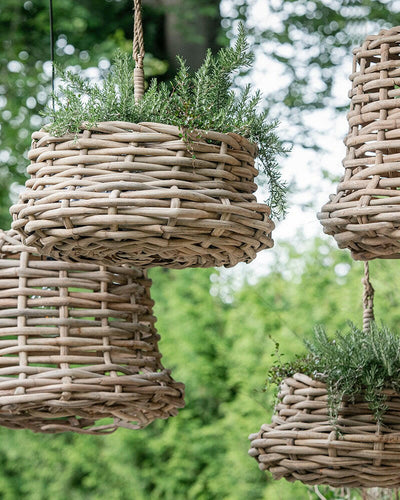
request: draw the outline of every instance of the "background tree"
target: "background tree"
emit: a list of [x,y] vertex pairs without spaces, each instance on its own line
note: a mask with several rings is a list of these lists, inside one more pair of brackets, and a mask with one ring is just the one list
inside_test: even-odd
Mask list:
[[[175,418],[155,423],[141,433],[123,430],[106,437],[68,435],[50,436],[0,429],[0,500],[151,499],[260,500],[321,498],[320,494],[297,483],[276,482],[258,470],[254,459],[247,457],[247,435],[258,430],[261,424],[270,420],[274,395],[265,391],[263,382],[271,362],[275,339],[287,358],[300,351],[315,322],[324,324],[329,332],[344,328],[348,319],[360,324],[362,264],[352,262],[348,254],[332,248],[330,241],[317,239],[306,244],[301,234],[295,239],[303,245],[282,244],[274,251],[268,275],[254,282],[231,285],[226,273],[210,270],[152,271],[153,289],[165,367],[172,368],[175,379],[186,381],[188,406]],[[306,147],[316,147],[315,133],[306,133],[305,116],[324,107],[341,109],[342,104],[332,100],[337,70],[352,45],[377,28],[397,23],[396,0],[308,0],[273,0],[265,3],[265,16],[253,24],[249,15],[255,1],[146,0],[144,4],[145,41],[147,53],[146,74],[166,79],[171,75],[176,47],[195,68],[208,46],[216,47],[227,42],[238,20],[246,20],[255,52],[260,50],[281,67],[281,88],[266,101],[274,116],[291,118],[287,138],[295,138]],[[5,229],[9,223],[8,208],[11,198],[24,179],[31,132],[43,124],[39,113],[48,101],[50,86],[48,3],[44,0],[19,2],[3,0],[0,7],[0,222]],[[97,72],[106,70],[115,47],[130,50],[132,17],[130,0],[54,1],[57,62]],[[397,262],[377,261],[371,265],[377,305],[377,317],[396,330],[400,313],[396,279]],[[361,492],[341,492],[320,488],[325,498],[361,498]]]
[[[318,144],[314,137],[319,127],[317,125],[311,134],[312,121],[307,119],[309,114],[320,109],[329,109],[339,111],[347,110],[347,101],[333,97],[335,88],[341,75],[350,73],[351,65],[351,49],[362,41],[368,34],[377,33],[380,29],[394,26],[400,23],[400,9],[397,0],[310,0],[306,2],[302,0],[271,0],[267,2],[261,2],[267,14],[263,20],[255,19],[249,27],[253,37],[254,45],[262,47],[263,54],[280,68],[281,89],[268,96],[268,103],[279,118],[287,117],[290,124],[290,138],[303,146],[317,148]],[[229,11],[231,25],[238,18],[247,20],[254,2],[250,0],[246,2],[236,2]],[[345,65],[343,72],[337,70]]]

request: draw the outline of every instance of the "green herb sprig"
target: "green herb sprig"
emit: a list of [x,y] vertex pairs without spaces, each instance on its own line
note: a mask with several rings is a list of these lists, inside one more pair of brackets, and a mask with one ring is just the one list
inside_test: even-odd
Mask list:
[[339,332],[334,337],[330,339],[322,327],[316,328],[312,340],[305,342],[308,352],[303,356],[299,356],[295,360],[283,363],[281,354],[277,354],[279,347],[275,346],[274,357],[275,361],[268,374],[267,384],[279,384],[285,378],[300,372],[326,382],[328,390],[328,400],[330,415],[333,420],[337,419],[341,402],[345,397],[352,402],[357,395],[363,397],[368,404],[377,421],[381,421],[386,409],[386,397],[382,390],[389,389],[400,391],[400,336],[393,333],[385,326],[379,327],[373,323],[369,331],[364,332],[351,323],[348,332],[344,334]]

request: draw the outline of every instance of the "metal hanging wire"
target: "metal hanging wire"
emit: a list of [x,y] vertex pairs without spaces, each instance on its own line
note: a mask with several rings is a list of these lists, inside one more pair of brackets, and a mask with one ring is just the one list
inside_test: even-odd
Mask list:
[[52,0],[49,0],[49,14],[50,36],[50,47],[51,69],[51,79],[52,99],[52,103],[53,113],[55,110],[55,101],[54,97],[55,87],[55,78],[54,55],[54,32],[53,9],[53,4]]

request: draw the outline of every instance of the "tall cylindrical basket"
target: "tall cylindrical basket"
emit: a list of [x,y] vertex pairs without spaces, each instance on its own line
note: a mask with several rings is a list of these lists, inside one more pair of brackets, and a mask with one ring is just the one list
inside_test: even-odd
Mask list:
[[162,365],[150,293],[151,282],[144,271],[126,266],[100,266],[92,264],[71,264],[40,256],[31,248],[24,246],[14,230],[0,233],[0,425],[17,429],[27,428],[37,432],[56,432],[71,431],[96,434],[110,432],[120,427],[141,428],[158,418],[164,419],[177,414],[177,409],[184,406],[184,385],[174,381]]
[[338,186],[337,191],[323,207],[318,216],[326,234],[333,235],[339,247],[351,249],[353,259],[366,260],[377,258],[400,258],[400,60],[400,26],[387,30],[382,30],[377,36],[368,36],[361,47],[354,49],[353,70],[351,75],[352,87],[350,92],[351,104],[348,115],[349,131],[345,140],[346,148],[346,155],[343,162],[344,174]]

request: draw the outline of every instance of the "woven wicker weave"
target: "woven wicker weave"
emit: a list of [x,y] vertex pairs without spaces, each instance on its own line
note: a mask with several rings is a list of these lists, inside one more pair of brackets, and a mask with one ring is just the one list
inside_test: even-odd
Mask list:
[[[153,302],[150,297],[150,282],[143,271],[128,267],[101,267],[91,264],[71,264],[39,257],[30,249],[21,245],[19,237],[12,231],[0,233],[0,424],[14,428],[27,428],[41,432],[73,431],[87,433],[111,432],[119,427],[138,428],[145,426],[155,419],[176,415],[177,409],[183,407],[183,385],[173,381],[167,370],[163,369],[157,344],[159,337],[154,326],[156,319],[152,313]],[[102,425],[95,422],[106,417],[113,417],[113,422]]]
[[392,29],[382,31],[376,36],[368,36],[362,46],[354,50],[353,72],[350,77],[352,83],[350,111],[348,115],[349,131],[345,141],[347,147],[346,156],[343,162],[345,173],[338,186],[337,195],[331,195],[330,200],[322,209],[318,216],[326,233],[334,236],[340,248],[350,248],[355,259],[366,260],[377,258],[400,258],[400,61],[400,26]]
[[328,413],[326,385],[303,374],[297,374],[283,381],[271,425],[263,425],[259,433],[250,435],[251,447],[249,454],[257,459],[261,470],[269,470],[275,479],[285,478],[290,481],[299,480],[307,484],[326,484],[336,487],[400,487],[400,395],[392,391],[387,391],[387,409],[381,426],[377,424],[367,404],[362,401],[357,401],[353,404],[343,404],[336,429],[329,420]]
[[18,203],[10,209],[14,219],[13,228],[21,233],[27,245],[34,246],[41,252],[66,261],[99,262],[109,264],[126,262],[143,267],[158,265],[175,268],[192,267],[233,266],[241,261],[251,262],[260,250],[274,246],[270,234],[274,226],[269,218],[270,210],[267,205],[257,203],[254,193],[256,186],[253,181],[257,171],[254,167],[255,146],[242,137],[232,133],[203,132],[201,139],[194,140],[189,149],[177,127],[153,123],[136,124],[121,122],[104,122],[89,130],[83,130],[75,141],[74,136],[53,137],[42,131],[33,134],[33,144],[29,156],[32,162],[28,169],[30,177]]

